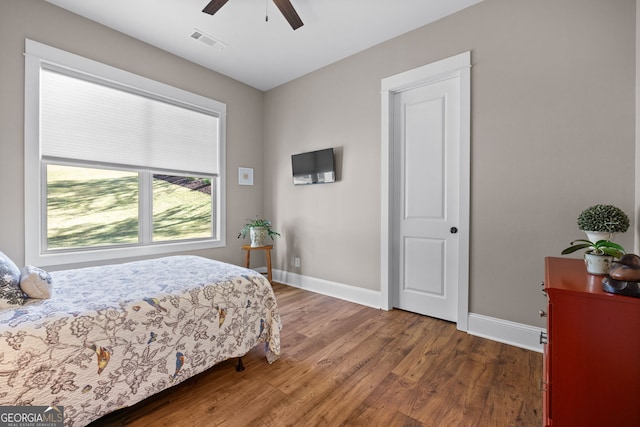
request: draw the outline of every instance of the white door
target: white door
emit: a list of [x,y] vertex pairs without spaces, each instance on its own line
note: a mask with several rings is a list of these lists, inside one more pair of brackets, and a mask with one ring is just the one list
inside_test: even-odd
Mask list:
[[451,321],[457,321],[458,305],[459,238],[460,160],[460,87],[458,78],[454,77],[395,92],[392,97],[392,151],[393,155],[392,204],[392,270],[394,307]]

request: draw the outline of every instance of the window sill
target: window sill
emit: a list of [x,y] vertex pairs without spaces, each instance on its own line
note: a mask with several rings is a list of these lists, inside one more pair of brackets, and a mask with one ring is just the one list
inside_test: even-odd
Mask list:
[[75,265],[89,263],[103,263],[103,261],[113,261],[121,259],[159,255],[165,255],[180,252],[223,247],[226,246],[225,239],[219,240],[206,240],[200,241],[160,243],[156,244],[141,246],[134,246],[94,249],[74,251],[54,252],[43,254],[26,254],[26,264],[36,266],[42,268],[47,268],[55,266],[63,266],[66,268],[74,268]]

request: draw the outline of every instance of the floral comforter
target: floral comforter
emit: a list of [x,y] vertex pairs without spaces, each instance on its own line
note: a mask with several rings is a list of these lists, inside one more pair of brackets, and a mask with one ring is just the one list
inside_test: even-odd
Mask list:
[[268,362],[273,362],[280,353],[280,319],[273,290],[265,278],[251,270],[195,256],[177,256],[122,264],[53,272],[53,297],[48,300],[31,300],[19,309],[0,309],[0,405],[64,406],[65,426],[85,425],[105,414],[132,404],[201,372],[221,361],[243,355],[264,341]]

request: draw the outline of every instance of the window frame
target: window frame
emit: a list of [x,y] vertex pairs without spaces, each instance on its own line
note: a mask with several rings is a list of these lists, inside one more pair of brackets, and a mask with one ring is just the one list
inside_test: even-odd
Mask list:
[[[34,41],[25,39],[25,156],[24,160],[25,216],[25,263],[42,267],[104,261],[125,258],[160,255],[226,246],[226,197],[225,190],[226,104],[144,77]],[[175,241],[153,242],[122,246],[113,246],[63,250],[46,251],[46,200],[46,175],[43,171],[46,163],[41,154],[40,141],[40,69],[51,65],[58,69],[69,70],[70,75],[82,74],[92,79],[130,88],[137,93],[142,93],[152,97],[210,113],[219,117],[218,162],[218,174],[215,180],[214,218],[216,234],[212,238]],[[147,201],[139,200],[139,209],[151,209],[151,205],[141,206]],[[88,167],[102,167],[97,163],[81,163]],[[188,171],[174,171],[180,174]]]

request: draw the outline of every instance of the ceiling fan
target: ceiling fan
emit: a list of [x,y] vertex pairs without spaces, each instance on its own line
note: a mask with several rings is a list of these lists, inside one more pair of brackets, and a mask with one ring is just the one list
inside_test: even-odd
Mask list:
[[[301,19],[289,0],[273,0],[276,5],[290,25],[295,30],[304,25]],[[228,0],[211,0],[205,7],[202,12],[213,15],[226,4]]]

